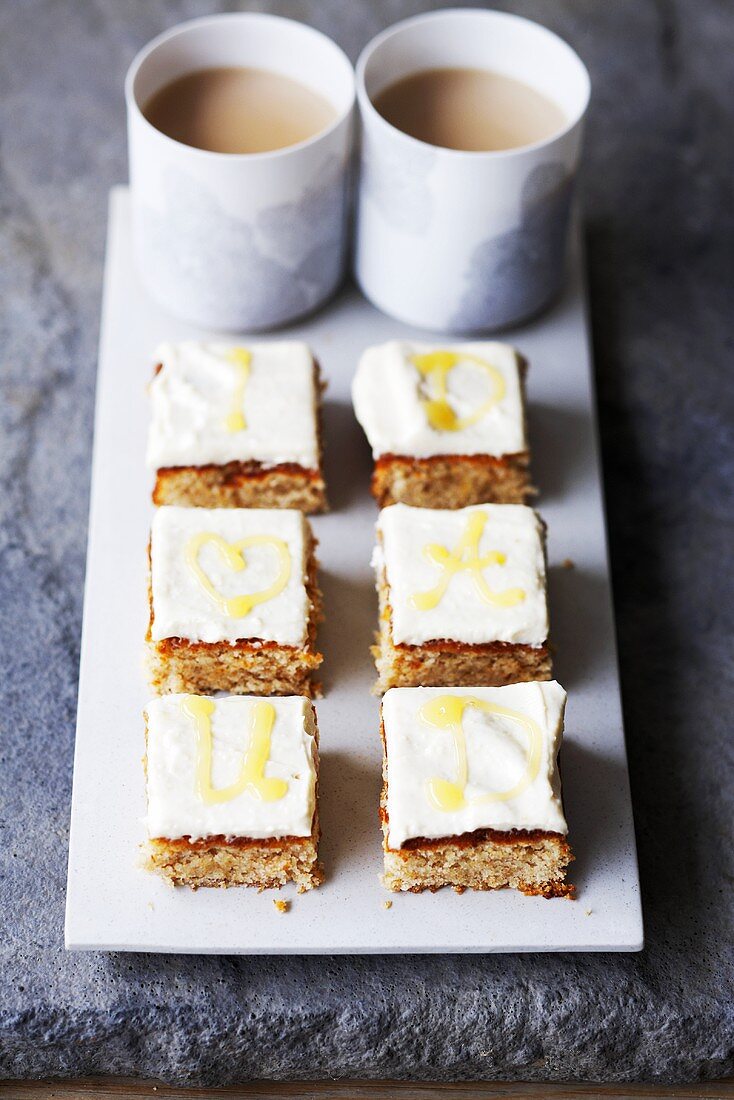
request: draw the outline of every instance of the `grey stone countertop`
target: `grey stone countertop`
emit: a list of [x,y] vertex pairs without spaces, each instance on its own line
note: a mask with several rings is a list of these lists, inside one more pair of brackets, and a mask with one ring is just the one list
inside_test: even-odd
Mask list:
[[225,1084],[255,1077],[684,1081],[733,1073],[731,789],[732,571],[734,228],[733,204],[734,17],[727,0],[529,0],[498,5],[541,20],[568,39],[589,64],[594,86],[583,181],[596,359],[625,712],[642,876],[647,946],[641,955],[235,958],[67,954],[63,946],[64,898],[101,282],[108,187],[126,178],[122,80],[137,47],[176,21],[225,7],[262,7],[311,22],[338,39],[352,57],[382,26],[430,5],[414,0],[297,0],[241,5],[202,0],[5,0],[0,5],[0,697],[0,1077],[106,1074],[154,1076],[178,1083]]

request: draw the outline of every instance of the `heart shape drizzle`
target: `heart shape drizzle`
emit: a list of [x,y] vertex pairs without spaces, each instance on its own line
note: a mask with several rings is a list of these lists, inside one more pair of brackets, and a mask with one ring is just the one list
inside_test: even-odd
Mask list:
[[[185,552],[187,564],[203,589],[224,615],[234,619],[248,615],[254,606],[267,602],[282,592],[289,580],[291,571],[291,556],[287,543],[281,539],[271,535],[253,535],[230,543],[215,532],[200,532],[191,537],[187,543]],[[225,565],[234,572],[242,572],[248,565],[244,550],[257,546],[269,546],[275,550],[278,558],[278,572],[272,583],[267,587],[258,591],[231,597],[224,596],[214,585],[201,566],[199,559],[201,551],[206,544],[214,545]]]

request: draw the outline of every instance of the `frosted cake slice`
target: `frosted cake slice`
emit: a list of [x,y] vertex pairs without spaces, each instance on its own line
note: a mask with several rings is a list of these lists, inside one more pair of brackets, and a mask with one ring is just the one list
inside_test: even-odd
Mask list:
[[156,473],[153,503],[211,507],[297,508],[307,513],[323,511],[326,506],[319,427],[321,388],[318,366],[308,346],[299,342],[252,343],[244,346],[221,343],[188,341],[161,344],[155,354],[156,373],[150,387],[152,417],[148,436],[147,463]]
[[375,463],[371,489],[380,507],[400,502],[419,507],[457,508],[476,503],[525,503],[534,492],[530,483],[524,388],[526,362],[513,347],[495,341],[444,345],[393,341],[366,350],[359,363],[352,387],[354,411],[370,443]]
[[153,700],[146,709],[147,866],[176,886],[215,887],[250,885],[260,888],[279,887],[291,881],[304,890],[320,884],[322,877],[318,859],[319,826],[317,800],[318,772],[318,733],[314,708],[307,698],[203,697],[190,694],[173,694]]
[[573,896],[573,887],[565,881],[567,866],[573,857],[568,842],[556,759],[562,736],[566,692],[554,681],[493,688],[410,688],[389,690],[382,701],[383,785],[381,809],[384,843],[384,883],[390,890],[418,892],[447,886],[485,890],[512,887],[526,894],[548,897]]
[[323,659],[315,648],[321,601],[316,578],[315,542],[308,522],[299,511],[255,509],[209,509],[163,506],[154,515],[150,544],[150,617],[147,641],[150,682],[156,693],[228,691],[239,694],[287,695],[312,693],[311,675]]
[[380,606],[380,628],[374,652],[379,677],[377,688],[455,685],[498,685],[551,678],[546,590],[545,527],[536,512],[527,506],[487,504],[456,510],[421,509],[399,504],[381,510],[377,527],[378,540],[374,557]]

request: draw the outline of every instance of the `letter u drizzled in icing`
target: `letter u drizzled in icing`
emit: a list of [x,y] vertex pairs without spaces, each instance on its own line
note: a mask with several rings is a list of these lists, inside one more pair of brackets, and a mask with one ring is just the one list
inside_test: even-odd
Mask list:
[[231,409],[225,420],[225,427],[228,432],[233,433],[246,429],[247,423],[244,413],[244,395],[249,377],[252,355],[250,351],[241,347],[231,349],[227,357],[229,362],[235,366],[237,372],[235,385],[231,401]]
[[[187,565],[203,589],[224,615],[233,618],[240,618],[249,614],[253,607],[271,600],[285,589],[290,577],[291,567],[291,556],[287,543],[278,537],[267,535],[253,535],[231,543],[214,532],[201,532],[192,536],[186,544],[185,553]],[[233,572],[242,572],[248,563],[243,550],[257,546],[267,546],[276,550],[278,567],[275,578],[269,586],[258,591],[231,597],[224,596],[213,584],[202,568],[199,559],[202,548],[211,543],[217,550],[224,564]]]
[[[542,734],[536,722],[527,716],[498,705],[470,696],[460,696],[447,694],[436,697],[422,707],[418,715],[424,723],[440,730],[448,730],[453,738],[456,778],[454,782],[438,777],[432,777],[427,784],[429,799],[437,809],[446,812],[455,812],[467,806],[495,802],[505,802],[515,798],[534,782],[539,772],[542,748]],[[469,775],[465,732],[463,726],[464,711],[470,707],[515,722],[528,732],[529,741],[524,772],[514,786],[504,791],[492,792],[467,800],[465,796]]]
[[491,565],[505,565],[507,555],[493,549],[483,556],[479,555],[479,546],[488,518],[487,513],[479,511],[469,514],[465,530],[454,550],[449,550],[445,545],[429,543],[425,546],[423,552],[428,561],[442,570],[437,583],[432,589],[411,595],[410,604],[418,610],[431,610],[437,606],[445,594],[453,577],[460,572],[466,571],[471,573],[477,593],[487,603],[502,607],[511,607],[525,600],[526,592],[521,588],[511,588],[496,592],[490,589],[482,571]]
[[[472,426],[484,417],[491,407],[503,399],[506,392],[505,380],[502,372],[482,357],[466,352],[454,352],[446,350],[440,350],[428,353],[412,355],[410,360],[427,382],[432,393],[430,398],[422,402],[426,417],[431,427],[439,431],[457,432]],[[464,417],[457,416],[448,399],[448,380],[450,372],[461,363],[472,363],[488,374],[492,389],[490,396],[469,415]]]
[[270,755],[272,729],[276,713],[272,704],[264,701],[256,701],[250,709],[248,739],[239,776],[235,782],[223,788],[213,788],[211,775],[213,748],[212,719],[216,706],[215,701],[211,698],[189,695],[182,702],[183,712],[193,721],[196,733],[196,764],[195,779],[197,797],[206,804],[229,802],[245,792],[261,801],[269,802],[279,800],[287,793],[288,784],[284,779],[265,777],[264,770]]

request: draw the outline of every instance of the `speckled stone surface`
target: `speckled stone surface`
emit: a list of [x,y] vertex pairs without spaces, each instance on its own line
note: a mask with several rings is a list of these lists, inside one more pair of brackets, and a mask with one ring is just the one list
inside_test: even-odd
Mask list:
[[352,56],[381,26],[428,6],[415,0],[315,0],[237,5],[198,0],[3,0],[0,11],[0,1077],[113,1073],[197,1084],[229,1083],[253,1077],[357,1077],[686,1080],[734,1073],[731,945],[732,825],[732,572],[734,225],[731,184],[734,173],[734,20],[727,0],[532,0],[503,6],[546,22],[576,46],[591,69],[594,87],[584,182],[596,355],[625,710],[642,874],[648,948],[638,956],[307,958],[218,958],[67,955],[63,948],[63,911],[101,277],[108,187],[126,177],[121,85],[126,65],[142,42],[180,19],[226,7],[262,8],[311,21],[336,37]]

